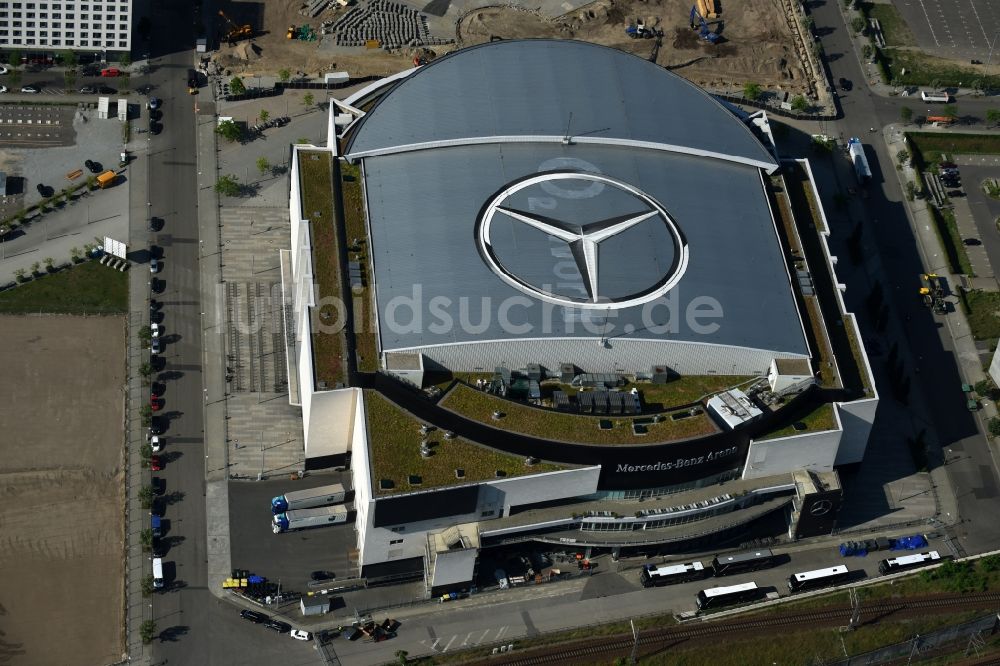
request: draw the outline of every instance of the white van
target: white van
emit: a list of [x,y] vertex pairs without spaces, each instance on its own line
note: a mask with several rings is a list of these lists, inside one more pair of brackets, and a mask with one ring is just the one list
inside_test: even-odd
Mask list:
[[162,558],[157,557],[152,559],[153,583],[154,589],[160,589],[164,587],[163,567]]

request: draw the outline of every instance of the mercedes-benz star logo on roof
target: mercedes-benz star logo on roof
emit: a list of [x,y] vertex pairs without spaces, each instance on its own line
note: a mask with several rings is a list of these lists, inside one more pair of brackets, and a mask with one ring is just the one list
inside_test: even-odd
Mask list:
[[[688,251],[683,234],[660,204],[637,188],[608,177],[591,173],[558,171],[539,174],[512,183],[495,195],[482,209],[476,231],[478,249],[484,261],[501,279],[522,292],[552,303],[583,308],[622,309],[660,298],[677,283],[687,267]],[[550,259],[566,253],[551,247],[542,252],[530,245],[516,229],[503,237],[498,246],[496,227],[501,219],[542,232],[563,244],[578,271],[582,288],[577,295],[544,283],[557,282],[558,272],[552,267],[547,275],[544,266],[525,266],[526,260]],[[601,244],[644,224],[654,224],[642,238],[649,240],[631,256],[617,258],[617,288],[602,289],[602,263],[611,260],[602,256]],[[623,266],[633,261],[649,266],[631,266],[623,276]],[[565,196],[548,196],[562,192]]]

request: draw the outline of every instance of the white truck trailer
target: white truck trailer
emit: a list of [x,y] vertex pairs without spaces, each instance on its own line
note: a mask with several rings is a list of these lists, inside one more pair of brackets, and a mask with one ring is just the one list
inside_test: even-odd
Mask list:
[[345,500],[346,493],[342,484],[337,483],[325,486],[295,491],[275,497],[271,500],[272,513],[275,514],[296,509],[304,509],[341,503]]
[[342,505],[292,510],[274,515],[272,529],[275,534],[293,530],[338,524],[347,522],[348,510]]

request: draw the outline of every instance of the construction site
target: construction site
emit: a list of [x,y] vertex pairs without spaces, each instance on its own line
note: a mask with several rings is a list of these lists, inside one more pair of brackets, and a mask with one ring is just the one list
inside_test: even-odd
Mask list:
[[302,77],[317,77],[328,71],[347,71],[353,78],[388,74],[435,58],[458,48],[498,39],[541,38],[575,39],[613,47],[653,61],[706,88],[722,91],[740,89],[749,81],[775,91],[814,96],[818,63],[812,52],[812,38],[804,27],[801,5],[793,0],[744,0],[730,4],[722,0],[597,0],[593,2],[546,0],[530,4],[488,5],[481,0],[432,0],[429,4],[413,5],[390,0],[273,0],[267,3],[230,3],[224,7],[211,31],[220,49],[214,60],[218,66],[242,75],[271,76],[283,69]]

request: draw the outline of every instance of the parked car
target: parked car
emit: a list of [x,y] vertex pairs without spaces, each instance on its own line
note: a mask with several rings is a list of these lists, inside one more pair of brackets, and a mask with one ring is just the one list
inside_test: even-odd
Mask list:
[[150,261],[150,272],[154,274],[158,272],[160,267],[159,262],[157,258],[153,257]]
[[103,95],[117,94],[117,89],[109,86],[103,86],[98,87],[98,92]]
[[112,78],[117,77],[121,75],[121,71],[117,68],[111,68],[101,69],[100,76],[104,78]]
[[280,633],[287,633],[291,631],[291,625],[282,621],[271,619],[265,624],[266,628],[271,629]]
[[151,485],[156,496],[164,496],[166,489],[166,484],[165,480],[159,477],[151,477]]
[[947,193],[948,197],[955,198],[964,197],[965,193],[960,190],[955,189],[957,190],[952,190]]
[[98,92],[98,88],[94,86],[86,85],[88,86],[83,86],[79,89],[79,93],[84,94],[95,94]]
[[841,77],[839,81],[840,88],[844,91],[850,91],[853,87],[851,81],[845,78]]
[[150,433],[153,435],[163,435],[166,430],[166,423],[161,417],[155,416],[151,418]]
[[150,458],[150,469],[153,471],[163,471],[163,462],[159,455],[152,455]]
[[150,402],[151,409],[155,412],[161,410],[163,406],[163,402],[160,399],[151,397]]
[[155,338],[160,336],[163,330],[162,325],[154,322],[150,324],[151,337]]
[[91,173],[96,174],[103,172],[103,167],[101,163],[88,159],[84,161],[86,167]]
[[963,244],[967,246],[977,246],[982,245],[982,241],[976,238],[967,238],[963,240]]
[[939,167],[944,168],[956,169],[959,167],[956,163],[948,161],[944,161],[939,163]]
[[267,615],[256,611],[244,609],[240,613],[241,618],[257,624],[268,622],[271,619]]
[[290,636],[294,639],[305,641],[312,640],[312,634],[304,630],[294,629],[289,632]]
[[159,98],[155,97],[150,97],[148,105],[150,110],[156,110],[160,108],[162,102]]
[[151,288],[154,293],[162,293],[165,288],[165,281],[154,277],[151,281]]
[[40,88],[36,86],[32,85],[26,85],[21,88],[20,92],[27,94],[36,94],[40,92]]
[[4,93],[8,92],[8,90],[6,86],[4,86],[0,85],[0,93]]
[[8,73],[9,71],[8,67],[4,65],[0,65],[0,75],[3,75]]
[[155,217],[151,217],[149,221],[149,231],[154,232],[161,230],[164,222],[162,218]]
[[155,355],[161,353],[162,347],[160,338],[152,338],[150,342],[150,347],[151,353]]
[[100,68],[95,65],[87,65],[82,68],[82,72],[83,76],[98,76],[100,73]]
[[160,453],[163,449],[164,439],[159,436],[150,436],[149,441],[153,453]]

